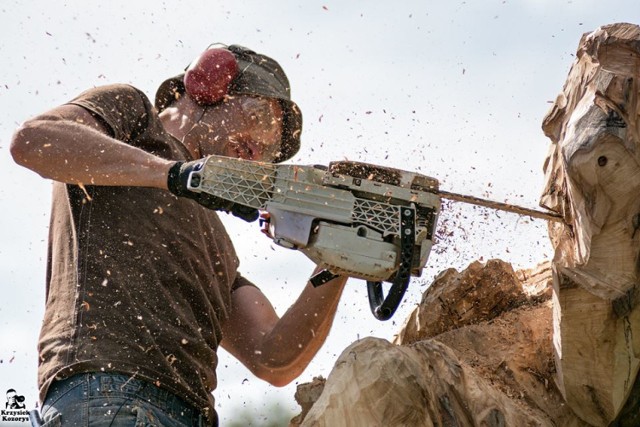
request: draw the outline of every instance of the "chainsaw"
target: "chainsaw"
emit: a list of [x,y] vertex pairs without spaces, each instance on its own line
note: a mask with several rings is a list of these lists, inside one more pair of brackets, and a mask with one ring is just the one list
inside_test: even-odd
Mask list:
[[[345,161],[332,162],[327,166],[280,165],[212,155],[204,159],[189,176],[188,187],[192,191],[205,193],[268,213],[265,225],[267,233],[277,245],[302,252],[320,267],[320,271],[309,279],[313,286],[319,286],[340,275],[366,280],[370,309],[378,320],[387,320],[392,317],[402,300],[412,276],[419,277],[424,269],[434,242],[434,236],[441,205],[441,197],[551,220],[560,220],[558,215],[439,190],[439,180],[421,174],[359,162]],[[383,282],[391,283],[388,292],[384,295]]]

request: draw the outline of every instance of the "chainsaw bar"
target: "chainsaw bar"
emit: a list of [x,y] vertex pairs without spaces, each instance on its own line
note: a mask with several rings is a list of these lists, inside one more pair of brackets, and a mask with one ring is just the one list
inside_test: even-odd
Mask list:
[[497,210],[500,210],[550,221],[563,222],[563,216],[553,212],[547,212],[519,206],[480,198],[473,196],[454,193],[441,190],[433,190],[432,192],[440,197],[454,201],[477,205]]

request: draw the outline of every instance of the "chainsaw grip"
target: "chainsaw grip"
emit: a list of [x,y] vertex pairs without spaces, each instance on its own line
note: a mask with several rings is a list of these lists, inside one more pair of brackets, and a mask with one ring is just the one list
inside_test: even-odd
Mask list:
[[[386,300],[383,293],[382,282],[376,281],[367,281],[367,286],[369,301],[372,313],[377,319],[382,321],[390,319],[394,313],[397,305],[394,308],[393,304]],[[397,301],[399,305],[400,300]]]
[[382,282],[376,281],[367,281],[367,287],[370,306],[372,313],[377,319],[382,321],[390,319],[397,309],[408,287],[410,280],[411,270],[415,240],[415,209],[408,207],[400,207],[400,264],[397,272],[393,280],[392,285],[386,297],[384,297]]
[[384,297],[382,282],[367,281],[367,285],[369,301],[372,313],[377,319],[382,321],[389,320],[393,315],[400,304],[409,284],[409,277],[402,283],[394,283],[390,289],[386,297]]

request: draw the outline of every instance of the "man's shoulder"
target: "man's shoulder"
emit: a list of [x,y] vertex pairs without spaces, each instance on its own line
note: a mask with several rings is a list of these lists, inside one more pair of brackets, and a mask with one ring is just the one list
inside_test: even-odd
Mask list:
[[159,119],[153,106],[146,95],[140,90],[129,84],[110,84],[87,89],[68,103],[82,107],[101,120],[110,130],[113,137],[123,142],[134,143],[135,139],[144,134],[150,129],[155,133],[159,133]]
[[70,102],[74,103],[84,99],[109,100],[117,101],[136,100],[141,100],[146,104],[151,105],[148,97],[141,90],[130,84],[118,83],[93,87],[84,91]]

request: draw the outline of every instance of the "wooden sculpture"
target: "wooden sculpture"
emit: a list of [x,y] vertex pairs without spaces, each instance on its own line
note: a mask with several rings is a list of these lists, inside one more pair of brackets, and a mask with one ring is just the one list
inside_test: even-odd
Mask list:
[[562,222],[550,222],[549,231],[555,254],[550,268],[546,263],[535,270],[514,272],[509,264],[497,260],[472,264],[464,271],[447,270],[437,277],[392,343],[367,337],[344,350],[326,381],[314,380],[303,397],[304,385],[298,389],[303,411],[291,425],[314,426],[368,426],[372,425],[411,426],[455,425],[464,426],[602,426],[623,427],[640,425],[640,257],[640,27],[629,24],[611,24],[583,36],[563,90],[544,119],[543,130],[552,142],[544,167],[546,182],[540,204],[564,217]]
[[639,135],[640,27],[629,24],[611,24],[583,36],[563,90],[544,120],[543,131],[553,141],[545,165],[546,184],[540,204],[563,215],[565,223],[550,223],[550,236],[555,249],[553,264],[553,339],[558,386],[571,408],[583,419],[594,425],[608,425],[618,414],[628,397],[638,372],[640,348],[639,270],[640,228],[640,139]]

